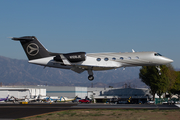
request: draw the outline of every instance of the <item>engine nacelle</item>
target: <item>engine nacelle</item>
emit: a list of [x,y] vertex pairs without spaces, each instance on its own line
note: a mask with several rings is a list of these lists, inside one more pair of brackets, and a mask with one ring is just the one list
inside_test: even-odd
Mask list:
[[[65,58],[66,57],[69,61],[69,62],[73,62],[72,63],[85,61],[86,57],[86,53],[84,52],[77,52],[73,53],[63,54]],[[60,56],[61,55],[56,55],[56,57],[54,57],[54,60],[60,62],[62,62],[62,60]]]

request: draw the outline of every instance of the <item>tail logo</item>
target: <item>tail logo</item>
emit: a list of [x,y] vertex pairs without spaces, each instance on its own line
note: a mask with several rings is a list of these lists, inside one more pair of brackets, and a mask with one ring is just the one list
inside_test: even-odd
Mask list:
[[27,53],[31,56],[34,56],[38,54],[39,52],[39,48],[37,44],[33,43],[32,43],[28,45],[26,49]]

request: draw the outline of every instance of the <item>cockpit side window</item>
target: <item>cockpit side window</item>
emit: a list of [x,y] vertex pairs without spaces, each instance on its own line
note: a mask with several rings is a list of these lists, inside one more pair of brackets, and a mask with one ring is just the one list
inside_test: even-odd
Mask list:
[[155,56],[163,56],[159,53],[154,53]]

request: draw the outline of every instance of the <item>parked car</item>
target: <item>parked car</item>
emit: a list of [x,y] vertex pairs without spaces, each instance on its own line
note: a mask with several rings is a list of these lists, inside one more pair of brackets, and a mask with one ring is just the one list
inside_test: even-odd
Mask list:
[[90,101],[85,99],[83,99],[78,101],[81,103],[90,103]]

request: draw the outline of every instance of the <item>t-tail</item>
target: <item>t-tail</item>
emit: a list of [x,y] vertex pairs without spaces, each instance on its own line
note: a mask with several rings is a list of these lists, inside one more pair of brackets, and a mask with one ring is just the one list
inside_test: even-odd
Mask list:
[[35,36],[26,36],[22,37],[18,37],[20,38],[13,37],[12,40],[19,41],[20,41],[21,44],[29,60],[38,59],[46,57],[49,57],[50,55],[50,54],[37,39]]

